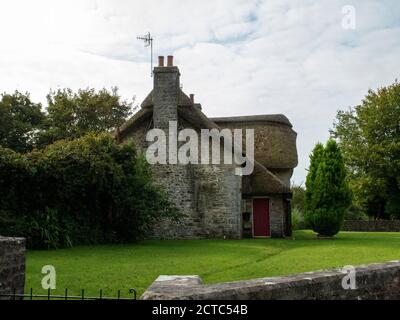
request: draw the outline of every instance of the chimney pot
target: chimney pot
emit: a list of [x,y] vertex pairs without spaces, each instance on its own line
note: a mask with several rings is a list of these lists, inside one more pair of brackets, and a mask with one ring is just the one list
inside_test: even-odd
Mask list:
[[158,59],[159,67],[164,67],[164,56],[159,56]]
[[194,94],[190,94],[190,99],[192,103],[193,105],[194,103]]
[[172,67],[173,65],[173,58],[175,58],[171,55],[170,54],[167,58],[167,65],[168,67]]

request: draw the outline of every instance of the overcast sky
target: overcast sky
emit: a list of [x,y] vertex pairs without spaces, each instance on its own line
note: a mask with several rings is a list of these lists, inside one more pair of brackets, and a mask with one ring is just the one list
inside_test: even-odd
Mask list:
[[[172,54],[181,71],[181,80],[185,93],[196,93],[196,100],[203,104],[203,111],[210,116],[220,116],[283,113],[290,119],[298,133],[299,165],[294,174],[294,183],[304,182],[309,153],[317,141],[326,141],[337,110],[359,104],[369,88],[375,88],[391,84],[400,75],[400,0],[346,0],[307,1],[285,0],[268,1],[232,0],[140,0],[78,0],[0,0],[0,92],[29,91],[34,100],[44,102],[50,88],[69,87],[74,88],[119,86],[122,97],[129,99],[135,95],[139,103],[153,86],[150,76],[149,51],[135,38],[150,31],[154,36],[155,56]],[[353,24],[350,11],[342,8],[347,5],[354,6],[356,15],[355,29],[348,29]]]

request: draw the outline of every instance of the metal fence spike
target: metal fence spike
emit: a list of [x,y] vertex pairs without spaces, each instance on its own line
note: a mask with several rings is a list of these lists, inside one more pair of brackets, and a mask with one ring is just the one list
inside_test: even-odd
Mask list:
[[138,299],[137,298],[137,294],[135,289],[134,288],[130,288],[132,289],[129,289],[129,292],[134,295],[134,300]]

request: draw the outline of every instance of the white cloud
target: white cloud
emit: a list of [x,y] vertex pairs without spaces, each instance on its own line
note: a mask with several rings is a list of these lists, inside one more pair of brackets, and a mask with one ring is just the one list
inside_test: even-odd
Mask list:
[[[135,38],[151,30],[155,38],[155,54],[173,54],[181,70],[184,89],[194,93],[208,115],[213,116],[271,113],[284,113],[289,117],[298,133],[300,164],[295,173],[296,182],[304,181],[309,153],[316,142],[326,140],[337,109],[358,104],[367,90],[389,84],[399,76],[400,64],[400,2],[396,0],[376,1],[372,0],[334,1],[299,1],[220,0],[215,1],[181,0],[116,1],[68,0],[1,0],[0,5],[0,91],[30,91],[34,99],[43,101],[50,88],[65,87],[105,87],[118,86],[122,95],[127,99],[137,94],[138,100],[143,99],[152,86],[149,63],[149,51]],[[351,32],[341,28],[342,8],[346,4],[354,5],[357,15],[357,28]]]

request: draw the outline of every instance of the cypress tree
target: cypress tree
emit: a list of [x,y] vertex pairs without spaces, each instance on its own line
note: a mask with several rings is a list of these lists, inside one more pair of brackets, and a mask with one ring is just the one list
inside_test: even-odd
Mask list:
[[350,190],[346,181],[346,171],[342,155],[337,143],[333,140],[329,140],[326,145],[321,156],[315,176],[311,176],[309,180],[314,179],[310,183],[310,191],[307,208],[308,208],[307,214],[309,223],[315,232],[322,237],[332,237],[338,233],[343,223],[345,211],[351,203],[351,195]]

